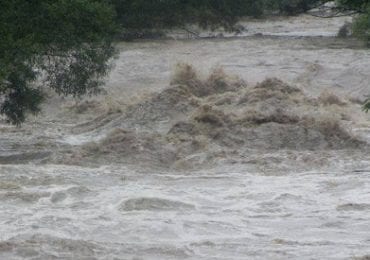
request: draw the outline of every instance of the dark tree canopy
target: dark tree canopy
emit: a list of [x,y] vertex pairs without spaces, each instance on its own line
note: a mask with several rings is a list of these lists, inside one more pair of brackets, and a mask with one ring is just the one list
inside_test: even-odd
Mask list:
[[260,17],[267,10],[277,10],[285,14],[297,14],[306,11],[322,0],[110,0],[116,9],[120,23],[124,28],[136,30],[180,26],[188,23],[197,24],[203,27],[211,27],[220,26],[230,28],[240,17],[247,16]]
[[40,85],[50,87],[60,94],[78,96],[95,92],[101,83],[101,79],[108,71],[108,61],[114,54],[112,43],[116,29],[114,21],[114,13],[112,8],[101,1],[87,0],[0,0],[1,9],[0,14],[0,112],[5,115],[12,123],[18,124],[24,121],[26,112],[38,113],[40,103],[43,99],[43,94],[40,89]]
[[369,0],[339,0],[337,1],[339,5],[345,8],[353,10],[356,10],[360,12],[364,12],[367,8],[369,6],[370,2]]
[[181,26],[187,23],[196,23],[204,27],[208,27],[219,26],[228,27],[235,23],[239,17],[248,15],[253,16],[258,16],[262,14],[263,8],[263,1],[247,0],[166,0],[111,0],[117,11],[119,21],[122,26],[127,29],[146,29]]

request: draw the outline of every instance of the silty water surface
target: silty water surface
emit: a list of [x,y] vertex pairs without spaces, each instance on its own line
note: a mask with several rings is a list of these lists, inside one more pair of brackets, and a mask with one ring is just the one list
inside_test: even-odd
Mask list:
[[[48,113],[32,119],[20,129],[1,124],[0,207],[0,259],[347,259],[369,255],[370,231],[370,157],[367,151],[349,151],[312,152],[315,159],[302,167],[293,159],[300,156],[298,152],[278,151],[260,155],[267,164],[281,157],[281,167],[275,171],[267,165],[221,165],[199,170],[143,169],[138,161],[136,165],[107,164],[98,167],[51,164],[42,160],[50,153],[71,145],[78,145],[100,136],[92,131],[78,136],[69,130],[82,121],[92,120],[92,115],[74,115],[62,106],[65,101],[57,98],[46,105]],[[205,40],[158,41],[123,44],[120,56],[107,84],[107,95],[123,103],[135,96],[157,91],[168,85],[173,65],[180,61],[188,62],[205,71],[215,66],[222,66],[226,71],[239,75],[252,84],[270,76],[277,76],[292,84],[298,84],[314,97],[326,88],[357,97],[369,92],[370,70],[370,55],[368,50],[351,48],[352,40],[339,41],[330,37],[345,20],[337,19],[320,27],[314,27],[322,21],[304,16],[300,19],[302,28],[295,28],[296,23],[290,19],[279,21],[278,25],[266,22],[252,25],[257,28],[271,28],[271,34],[287,30],[290,37],[259,37]],[[353,130],[365,140],[369,140],[369,117],[359,111],[354,117],[359,119]],[[326,31],[325,37],[291,37],[292,31],[311,31],[313,36]],[[55,108],[55,104],[61,104],[62,110]],[[257,158],[260,152],[255,150]]]

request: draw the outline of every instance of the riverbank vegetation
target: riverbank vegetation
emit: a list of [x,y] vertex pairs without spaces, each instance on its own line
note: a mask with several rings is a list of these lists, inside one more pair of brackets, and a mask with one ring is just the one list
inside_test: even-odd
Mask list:
[[150,1],[140,0],[111,0],[117,14],[118,21],[122,28],[123,38],[137,35],[150,34],[150,30],[159,30],[162,28],[182,27],[188,24],[196,24],[203,28],[209,28],[213,29],[222,27],[228,30],[233,30],[236,22],[242,17],[249,16],[257,18],[269,13],[279,13],[285,15],[292,15],[304,12],[322,3],[321,0],[237,0],[230,1],[224,0],[194,0],[184,1],[178,0],[168,1],[154,0]]

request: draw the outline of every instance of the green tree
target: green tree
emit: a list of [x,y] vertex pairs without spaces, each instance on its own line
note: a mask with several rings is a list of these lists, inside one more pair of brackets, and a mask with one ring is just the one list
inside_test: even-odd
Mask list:
[[65,95],[79,96],[97,92],[102,82],[101,78],[108,72],[109,68],[108,62],[114,55],[113,41],[116,30],[114,19],[114,11],[109,5],[101,1],[83,0],[0,0],[0,112],[5,115],[14,124],[21,124],[25,119],[27,112],[37,113],[40,109],[40,104],[44,97],[41,86],[52,87],[58,94]]

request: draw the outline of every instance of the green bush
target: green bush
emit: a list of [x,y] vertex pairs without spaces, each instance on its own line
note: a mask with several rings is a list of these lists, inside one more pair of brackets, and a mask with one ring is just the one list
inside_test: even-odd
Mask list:
[[370,5],[366,10],[366,12],[362,14],[361,13],[357,19],[356,17],[353,28],[354,35],[365,40],[367,43],[368,47],[370,47]]
[[365,102],[364,107],[364,109],[367,113],[370,109],[370,99],[369,99]]

